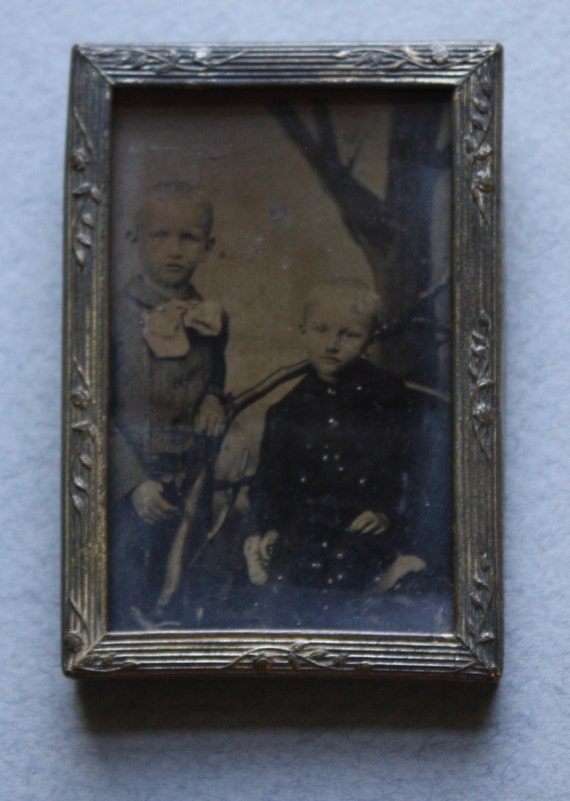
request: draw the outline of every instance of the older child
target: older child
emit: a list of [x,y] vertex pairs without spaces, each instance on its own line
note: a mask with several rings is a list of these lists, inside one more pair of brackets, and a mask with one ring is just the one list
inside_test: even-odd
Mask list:
[[[286,618],[294,612],[299,626],[318,622],[328,603],[383,583],[386,566],[393,563],[400,547],[405,547],[410,445],[414,440],[417,417],[414,398],[402,381],[371,364],[364,356],[378,328],[378,297],[361,282],[343,281],[315,288],[308,297],[301,326],[311,372],[268,412],[261,448],[259,465],[250,493],[259,533],[246,542],[245,551],[251,583],[264,584],[268,576],[275,586],[305,588],[313,592],[292,594],[281,606]],[[425,565],[421,559],[412,560],[407,566],[416,571]],[[311,609],[318,617],[312,622]]]
[[111,383],[113,389],[110,487],[115,496],[110,519],[110,622],[112,628],[128,628],[149,624],[164,578],[169,549],[180,518],[181,498],[195,477],[204,458],[203,439],[222,434],[226,416],[221,398],[225,379],[226,318],[219,305],[204,301],[191,282],[196,270],[207,258],[212,245],[212,205],[204,193],[182,182],[159,183],[148,192],[137,215],[137,233],[143,270],[129,281],[113,309]]

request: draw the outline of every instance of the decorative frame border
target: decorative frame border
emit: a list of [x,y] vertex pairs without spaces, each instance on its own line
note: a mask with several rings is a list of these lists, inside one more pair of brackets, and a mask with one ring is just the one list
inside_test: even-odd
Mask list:
[[[73,48],[65,189],[65,297],[63,411],[63,670],[69,676],[197,672],[365,675],[436,678],[497,679],[502,666],[500,386],[501,314],[500,148],[502,105],[502,48],[495,43],[419,44],[80,46]],[[453,368],[455,576],[455,632],[443,635],[225,631],[109,633],[106,629],[107,417],[108,291],[111,101],[116,86],[200,86],[317,85],[448,87],[452,92],[453,144]]]

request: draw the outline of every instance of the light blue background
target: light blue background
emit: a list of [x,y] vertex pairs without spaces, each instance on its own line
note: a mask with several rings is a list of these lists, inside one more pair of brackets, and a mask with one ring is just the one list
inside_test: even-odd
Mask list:
[[[1,795],[10,799],[219,801],[320,800],[395,801],[400,799],[554,801],[567,798],[569,778],[568,672],[570,471],[569,402],[569,172],[568,9],[566,1],[434,0],[312,0],[173,2],[113,0],[22,0],[3,4],[0,19],[0,204],[2,291],[0,508],[2,620]],[[506,674],[496,693],[470,686],[274,681],[169,681],[76,685],[59,672],[59,492],[62,176],[70,45],[76,42],[440,40],[487,39],[502,41],[506,49],[504,168],[506,282],[505,458]]]

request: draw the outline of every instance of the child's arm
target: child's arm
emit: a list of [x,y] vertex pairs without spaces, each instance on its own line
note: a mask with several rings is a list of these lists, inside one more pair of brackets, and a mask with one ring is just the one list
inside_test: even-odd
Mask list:
[[207,436],[221,436],[224,432],[226,421],[226,413],[222,398],[224,390],[226,374],[226,368],[225,351],[228,339],[228,315],[223,311],[222,329],[218,336],[212,339],[212,372],[205,396],[196,414],[195,423],[195,430],[197,434],[203,434]]
[[347,530],[351,533],[357,533],[377,535],[385,532],[390,526],[390,521],[388,517],[382,513],[370,510],[366,510],[358,515],[349,526]]
[[118,467],[116,474],[116,479],[111,486],[111,502],[113,506],[124,497],[129,497],[134,508],[139,517],[148,523],[154,524],[166,519],[170,515],[178,510],[162,496],[163,487],[161,483],[149,478],[135,452],[118,428],[113,427],[111,435],[111,446],[112,460]]
[[176,507],[169,503],[163,496],[163,487],[161,483],[150,479],[148,479],[136,487],[131,496],[131,501],[136,512],[144,521],[150,524],[155,524],[165,520],[174,513],[178,511]]
[[110,483],[109,492],[111,505],[115,505],[123,498],[130,495],[138,486],[148,479],[148,474],[133,448],[116,425],[112,425],[110,435],[110,446],[111,462],[115,467],[115,479]]
[[207,394],[203,399],[196,414],[195,423],[195,432],[198,434],[203,434],[207,436],[221,436],[224,432],[226,420],[226,412],[222,401],[217,395]]

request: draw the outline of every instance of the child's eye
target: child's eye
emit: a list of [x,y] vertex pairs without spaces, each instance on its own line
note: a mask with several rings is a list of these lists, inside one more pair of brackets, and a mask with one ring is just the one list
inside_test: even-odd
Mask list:
[[181,234],[181,240],[186,241],[198,241],[199,237],[189,232],[185,232]]
[[341,330],[341,334],[348,337],[355,338],[361,337],[363,335],[360,328],[345,328]]

